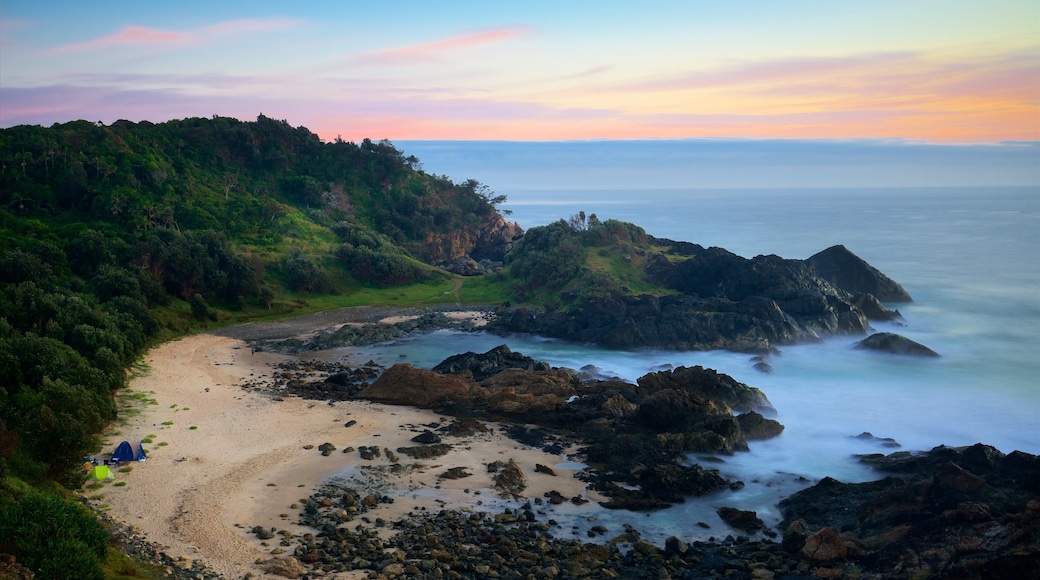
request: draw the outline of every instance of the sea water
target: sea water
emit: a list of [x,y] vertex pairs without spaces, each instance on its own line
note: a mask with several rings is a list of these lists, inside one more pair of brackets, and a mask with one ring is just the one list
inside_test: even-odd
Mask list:
[[[788,346],[770,360],[772,375],[754,370],[748,355],[728,352],[682,352],[648,349],[618,351],[531,336],[509,336],[441,331],[388,344],[342,351],[347,359],[392,364],[403,360],[428,369],[450,355],[468,351],[483,352],[500,344],[551,364],[576,369],[592,364],[605,374],[632,381],[649,372],[681,365],[710,367],[763,390],[778,411],[777,419],[787,427],[779,438],[751,443],[751,450],[705,465],[746,486],[696,499],[650,516],[625,512],[597,512],[598,523],[635,525],[649,540],[660,542],[671,534],[690,540],[731,534],[714,513],[721,506],[755,510],[769,526],[778,524],[780,499],[827,476],[851,483],[878,478],[854,459],[856,454],[893,452],[897,449],[853,436],[868,432],[879,438],[891,438],[908,451],[986,443],[1006,453],[1016,450],[1040,454],[1040,188],[918,188],[908,189],[746,190],[553,190],[508,192],[510,218],[530,229],[580,212],[636,223],[655,236],[725,248],[746,258],[765,253],[801,259],[839,243],[904,286],[915,302],[888,306],[898,308],[905,319],[899,324],[874,323],[875,330],[898,332],[941,353],[940,359],[907,358],[852,349],[859,337],[835,336],[820,343]],[[565,506],[553,513],[557,521],[573,523],[580,534],[592,508]]]

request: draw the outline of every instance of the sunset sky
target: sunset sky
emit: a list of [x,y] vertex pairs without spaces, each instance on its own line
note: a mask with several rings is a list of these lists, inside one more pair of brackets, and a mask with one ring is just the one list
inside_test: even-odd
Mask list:
[[894,138],[937,143],[981,143],[1040,140],[1040,3],[1035,0],[718,1],[572,2],[403,1],[335,2],[85,2],[4,0],[0,7],[0,126],[64,122],[81,118],[108,124],[119,119],[159,121],[185,117],[221,115],[253,120],[259,113],[309,128],[323,138],[414,140],[540,140],[732,137],[802,139]]

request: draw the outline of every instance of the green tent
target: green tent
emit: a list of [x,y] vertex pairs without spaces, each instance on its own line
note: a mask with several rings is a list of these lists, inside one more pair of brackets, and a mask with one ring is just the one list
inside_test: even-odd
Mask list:
[[100,481],[103,480],[111,480],[115,478],[108,466],[102,465],[98,465],[91,470],[89,477]]

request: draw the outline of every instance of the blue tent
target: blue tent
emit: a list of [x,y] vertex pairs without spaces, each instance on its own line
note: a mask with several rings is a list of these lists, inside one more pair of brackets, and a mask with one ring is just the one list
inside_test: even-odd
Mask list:
[[143,461],[147,458],[145,452],[140,442],[123,441],[118,446],[113,454],[112,459],[122,462],[129,461]]

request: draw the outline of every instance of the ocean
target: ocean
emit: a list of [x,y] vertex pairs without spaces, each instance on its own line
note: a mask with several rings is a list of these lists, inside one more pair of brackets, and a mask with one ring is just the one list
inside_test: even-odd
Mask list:
[[[745,488],[691,500],[650,517],[626,512],[595,513],[599,523],[617,527],[628,522],[656,543],[673,534],[691,541],[732,533],[714,514],[722,506],[754,510],[770,526],[781,520],[776,504],[784,497],[827,476],[851,483],[879,477],[855,461],[856,454],[927,450],[940,445],[957,446],[986,443],[1006,453],[1016,450],[1040,454],[1040,187],[946,187],[942,188],[679,189],[507,189],[509,218],[530,229],[580,212],[636,223],[655,236],[720,247],[749,258],[763,253],[801,259],[839,243],[901,284],[914,297],[914,303],[890,305],[903,313],[902,325],[873,323],[876,330],[899,332],[939,352],[941,359],[915,359],[854,350],[855,336],[830,337],[820,343],[786,346],[771,361],[772,375],[753,370],[749,355],[725,352],[677,352],[652,349],[616,351],[536,337],[440,332],[384,345],[342,350],[342,357],[357,362],[373,359],[384,364],[406,361],[429,368],[452,354],[468,351],[483,352],[499,344],[557,366],[577,368],[590,364],[629,381],[667,365],[703,365],[763,390],[775,407],[786,431],[775,439],[751,443],[751,450],[711,464],[731,479],[745,481]],[[554,518],[573,522],[579,535],[589,512],[562,506]],[[897,441],[899,448],[883,447],[878,441],[854,438],[864,432]]]

